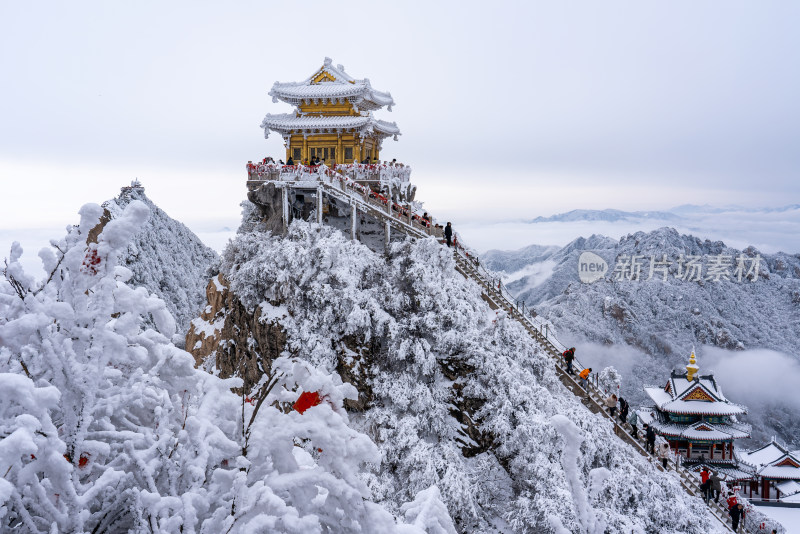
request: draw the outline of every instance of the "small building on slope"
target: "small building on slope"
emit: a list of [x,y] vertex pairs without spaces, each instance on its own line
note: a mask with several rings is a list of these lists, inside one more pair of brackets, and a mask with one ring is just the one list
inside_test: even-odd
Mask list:
[[400,132],[396,124],[373,118],[373,112],[385,107],[390,111],[394,103],[390,93],[376,90],[371,85],[369,79],[356,79],[347,74],[342,65],[333,66],[331,59],[326,57],[323,66],[304,81],[284,83],[276,82],[269,93],[274,102],[281,101],[295,106],[294,112],[282,114],[267,114],[261,125],[267,138],[271,130],[283,136],[286,149],[286,159],[292,158],[296,164],[318,158],[327,164],[372,163],[379,161],[383,140],[390,136],[396,140]]
[[796,502],[800,502],[800,451],[790,451],[778,443],[773,439],[770,443],[758,449],[751,451],[745,450],[737,451],[736,455],[742,468],[749,468],[752,472],[752,478],[748,484],[750,498],[755,498],[763,500],[776,500]]
[[700,375],[693,351],[685,372],[673,371],[667,383],[662,387],[653,386],[643,388],[654,404],[650,410],[640,410],[639,414],[643,423],[652,425],[657,435],[662,436],[688,469],[698,470],[705,465],[723,474],[730,480],[740,480],[749,478],[749,474],[739,469],[735,454],[734,442],[738,439],[749,437],[751,429],[749,425],[739,422],[737,417],[747,412],[746,407],[731,402],[723,395],[722,390],[712,374]]

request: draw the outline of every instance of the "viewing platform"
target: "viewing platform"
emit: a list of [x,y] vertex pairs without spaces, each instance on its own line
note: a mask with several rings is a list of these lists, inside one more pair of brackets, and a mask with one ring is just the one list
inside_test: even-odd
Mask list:
[[434,223],[426,213],[421,214],[414,209],[409,197],[413,198],[414,187],[409,183],[411,168],[403,166],[361,164],[347,164],[337,165],[333,168],[322,165],[309,166],[254,163],[248,162],[246,167],[248,175],[247,184],[248,191],[254,193],[269,184],[283,191],[282,196],[284,225],[297,216],[303,217],[303,207],[313,197],[318,220],[322,222],[323,215],[330,213],[331,202],[340,202],[354,207],[360,205],[383,222],[398,223],[408,231],[404,232],[418,237],[425,236],[443,237],[443,227]]

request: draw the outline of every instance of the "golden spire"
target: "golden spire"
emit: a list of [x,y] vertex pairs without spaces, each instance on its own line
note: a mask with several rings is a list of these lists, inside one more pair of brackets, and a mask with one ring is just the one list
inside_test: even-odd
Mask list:
[[687,380],[692,381],[695,374],[699,371],[699,367],[696,364],[695,354],[693,349],[691,353],[689,363],[686,367],[687,371]]

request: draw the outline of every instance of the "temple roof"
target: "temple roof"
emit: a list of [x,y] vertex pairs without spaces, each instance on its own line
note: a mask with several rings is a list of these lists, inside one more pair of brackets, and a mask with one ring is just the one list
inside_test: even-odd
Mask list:
[[733,465],[724,465],[730,461],[721,462],[717,459],[712,462],[701,462],[690,464],[684,464],[685,468],[689,471],[697,473],[701,471],[704,467],[716,473],[724,480],[733,481],[750,479],[754,474]]
[[740,461],[755,468],[757,473],[764,477],[776,479],[783,479],[800,480],[800,458],[773,440],[770,443],[760,448],[753,451],[738,451],[737,456]]
[[321,116],[291,114],[267,114],[261,124],[267,137],[270,129],[286,135],[293,131],[312,132],[330,132],[353,131],[362,135],[371,134],[379,137],[400,136],[400,132],[396,124],[374,119],[371,114],[353,116],[347,115]]
[[326,57],[323,66],[308,78],[301,82],[275,83],[269,93],[273,98],[273,102],[280,100],[296,106],[302,103],[320,102],[325,103],[334,101],[339,102],[349,102],[355,106],[357,110],[371,111],[387,106],[389,112],[394,103],[390,93],[373,89],[368,79],[356,79],[347,74],[341,64],[333,67],[331,59]]
[[750,433],[750,429],[749,425],[737,424],[730,424],[710,423],[702,420],[689,425],[683,425],[672,423],[663,423],[656,420],[651,420],[649,424],[652,424],[657,432],[662,435],[673,438],[681,438],[689,440],[716,441],[724,441],[749,437]]
[[701,375],[697,374],[698,368],[695,362],[695,354],[692,350],[690,363],[683,372],[672,371],[669,381],[663,388],[655,387],[644,387],[645,391],[660,411],[690,415],[729,416],[748,413],[746,407],[732,403],[725,397],[712,374]]
[[[659,410],[677,414],[687,414],[717,416],[724,416],[737,415],[746,413],[746,408],[728,401],[724,397],[716,399],[714,395],[701,385],[696,385],[678,395],[673,395],[664,389],[657,387],[644,387],[645,391]],[[685,399],[691,395],[699,396],[703,394],[708,395],[712,400]],[[700,389],[695,393],[696,388]]]

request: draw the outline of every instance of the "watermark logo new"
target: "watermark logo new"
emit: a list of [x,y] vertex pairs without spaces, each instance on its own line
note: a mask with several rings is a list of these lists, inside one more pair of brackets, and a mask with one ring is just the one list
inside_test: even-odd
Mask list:
[[580,256],[578,262],[578,272],[580,281],[584,283],[592,283],[603,278],[608,270],[608,264],[602,257],[592,252],[585,251]]

